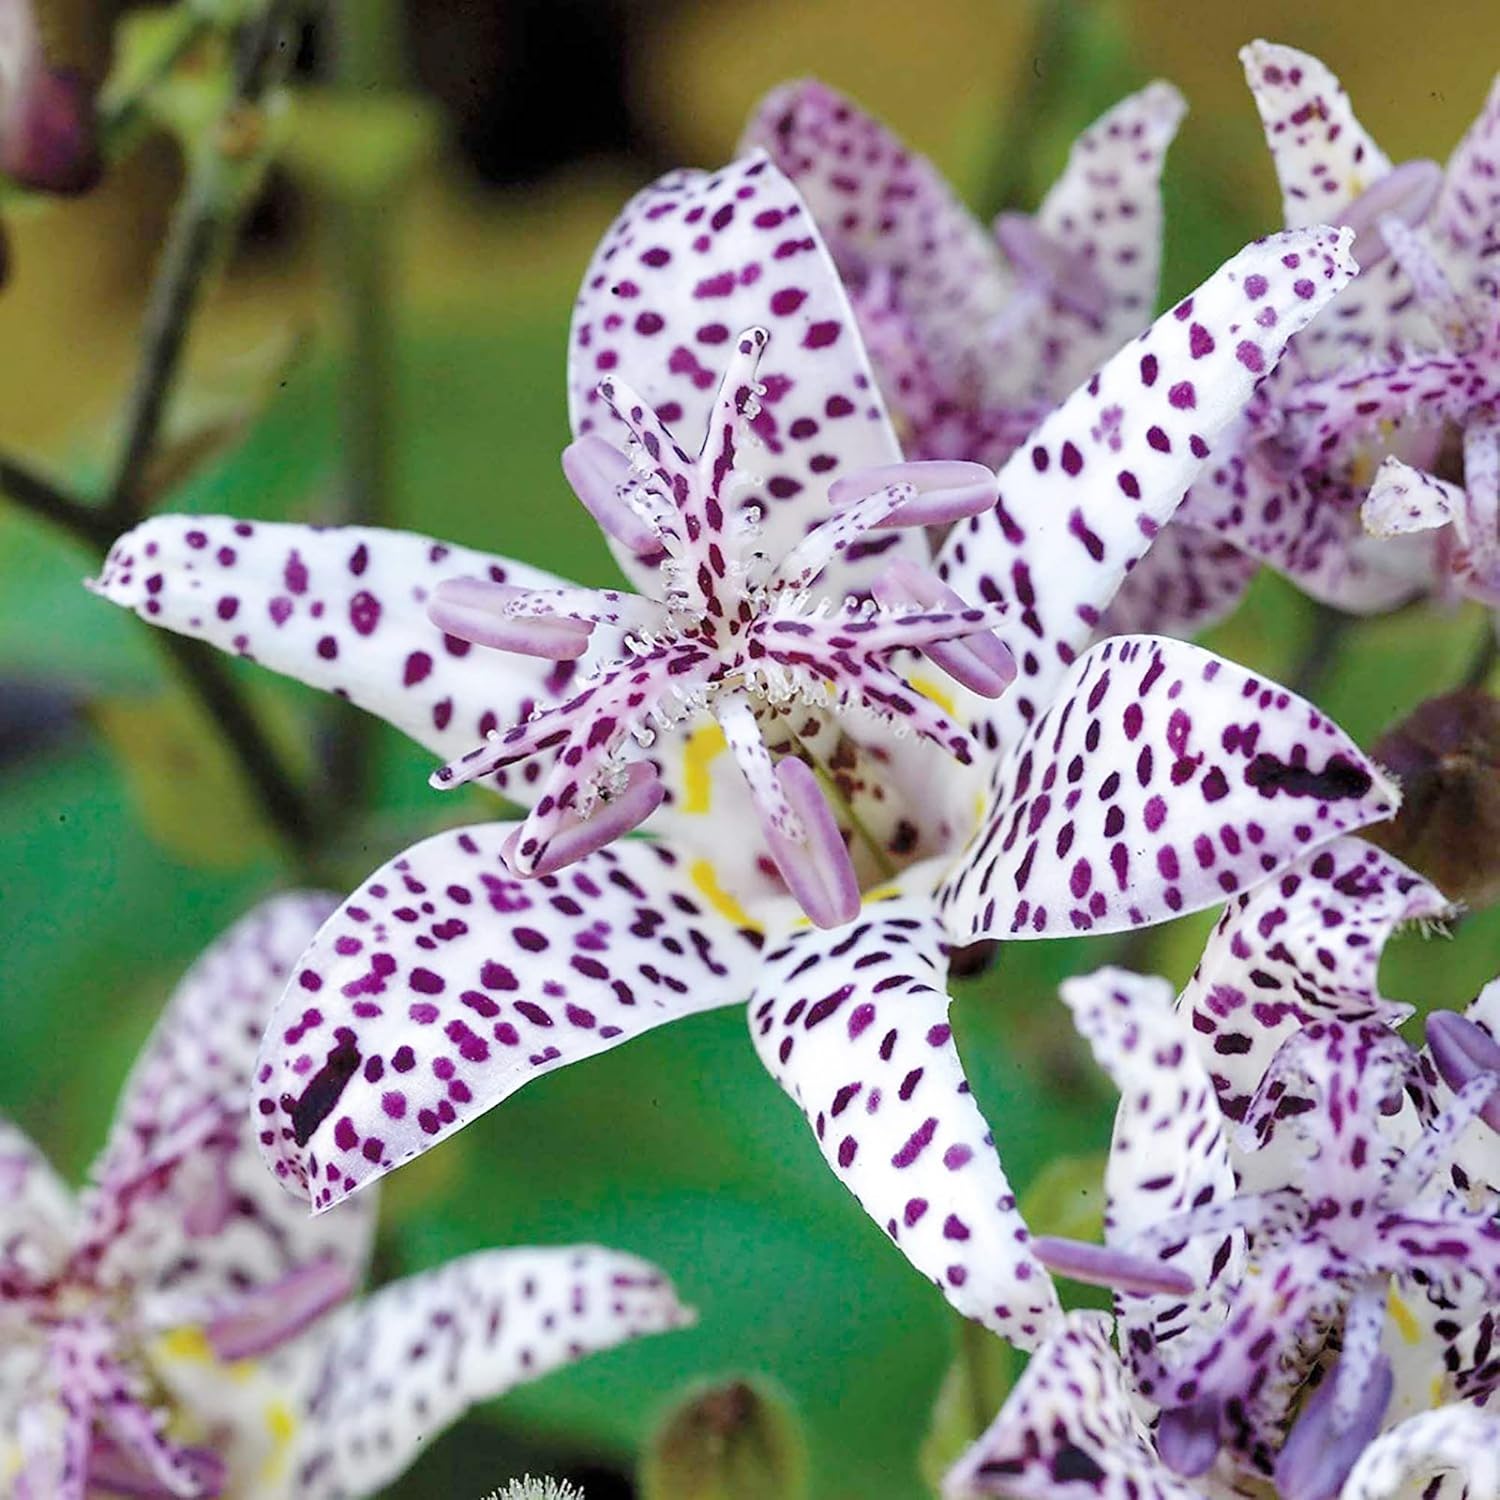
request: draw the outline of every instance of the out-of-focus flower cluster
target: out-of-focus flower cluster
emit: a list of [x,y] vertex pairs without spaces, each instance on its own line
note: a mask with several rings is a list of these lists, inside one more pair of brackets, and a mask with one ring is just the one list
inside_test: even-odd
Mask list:
[[[1387,161],[1318,60],[1258,41],[1243,56],[1285,197],[1287,227],[1249,245],[1157,319],[1162,168],[1185,106],[1165,83],[1131,96],[1084,134],[1039,210],[983,226],[895,135],[820,82],[787,84],[756,109],[733,164],[667,175],[627,204],[585,270],[569,339],[567,480],[606,536],[629,587],[590,590],[521,562],[401,531],[153,515],[115,541],[92,588],[147,621],[305,681],[383,717],[443,759],[433,785],[486,784],[522,815],[435,834],[386,862],[344,899],[283,896],[235,927],[186,979],[129,1084],[110,1143],[78,1205],[19,1135],[0,1154],[1,1427],[17,1494],[371,1494],[467,1404],[598,1348],[686,1321],[663,1272],[599,1247],[483,1252],[340,1306],[363,1277],[375,1182],[541,1076],[700,1010],[744,1004],[755,1053],[802,1113],[831,1172],[954,1309],[1033,1355],[1004,1409],[947,1478],[947,1494],[1334,1497],[1500,1494],[1493,1311],[1500,1294],[1500,987],[1429,1021],[1421,1050],[1397,1034],[1409,1011],[1378,993],[1379,953],[1398,924],[1449,917],[1450,899],[1396,852],[1476,901],[1494,891],[1493,851],[1448,835],[1458,783],[1494,813],[1493,703],[1476,688],[1385,742],[1417,814],[1386,852],[1353,836],[1398,812],[1398,782],[1310,701],[1185,639],[1232,609],[1262,562],[1341,610],[1384,611],[1424,593],[1500,606],[1500,93],[1446,164]],[[1112,969],[1063,986],[1072,1019],[1120,1090],[1103,1246],[1031,1235],[949,1026],[949,955],[972,944],[1129,932],[1229,902],[1187,990]],[[0,163],[82,161],[83,124],[62,126],[33,35],[1,4]],[[1065,1311],[1055,1276],[1116,1288],[1115,1316]]]

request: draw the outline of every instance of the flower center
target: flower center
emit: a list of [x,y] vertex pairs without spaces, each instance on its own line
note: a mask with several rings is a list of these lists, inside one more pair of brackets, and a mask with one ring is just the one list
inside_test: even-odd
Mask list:
[[596,434],[578,439],[564,454],[564,474],[606,533],[654,573],[654,596],[570,588],[525,590],[478,579],[451,580],[438,588],[428,612],[439,629],[481,645],[555,659],[582,658],[601,626],[612,633],[580,690],[565,702],[542,709],[434,773],[434,785],[449,788],[536,757],[551,757],[539,799],[507,848],[508,863],[521,878],[550,873],[641,824],[666,796],[656,765],[644,757],[661,735],[705,713],[716,719],[751,792],[771,858],[807,914],[821,926],[838,926],[858,911],[859,891],[842,824],[828,804],[808,744],[842,715],[857,710],[899,735],[917,734],[967,765],[974,751],[966,731],[904,677],[891,660],[917,651],[964,687],[993,698],[1014,680],[1015,662],[990,629],[1003,617],[999,606],[969,607],[925,566],[896,561],[879,576],[869,597],[839,597],[820,585],[827,571],[870,531],[942,524],[986,510],[996,502],[996,476],[981,465],[958,462],[897,464],[843,476],[828,491],[832,512],[778,560],[761,551],[754,423],[763,391],[754,377],[769,335],[755,328],[741,334],[715,400],[701,452],[690,458],[645,400],[613,377],[598,392],[630,434],[624,452]]

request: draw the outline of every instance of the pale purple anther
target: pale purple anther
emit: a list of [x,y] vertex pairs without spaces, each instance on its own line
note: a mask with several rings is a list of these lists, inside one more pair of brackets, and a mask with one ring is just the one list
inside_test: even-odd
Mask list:
[[213,1318],[206,1326],[206,1335],[217,1357],[227,1362],[264,1355],[297,1335],[352,1294],[356,1279],[349,1265],[330,1255],[299,1267],[280,1279],[254,1288],[228,1310]]
[[439,582],[428,605],[428,615],[434,625],[450,635],[491,648],[551,660],[575,660],[587,651],[593,623],[560,616],[521,615],[514,612],[517,604],[528,596],[528,590],[484,579],[464,577]]
[[837,927],[852,920],[860,908],[860,891],[857,876],[841,831],[812,770],[802,760],[789,757],[777,763],[774,775],[788,806],[801,824],[801,839],[778,831],[767,822],[763,830],[773,857],[793,896],[816,925],[823,928]]
[[[969,689],[987,698],[999,698],[1017,677],[1015,657],[993,632],[978,631],[964,637],[924,645],[921,652],[937,667]],[[876,599],[889,609],[960,611],[966,607],[962,598],[929,569],[907,558],[891,563],[876,580],[871,589]]]
[[1209,1399],[1162,1411],[1155,1434],[1158,1453],[1167,1467],[1180,1476],[1191,1478],[1207,1472],[1212,1466],[1219,1451],[1221,1411],[1218,1401]]
[[1396,166],[1348,204],[1338,216],[1338,222],[1356,231],[1356,238],[1351,251],[1364,272],[1391,252],[1380,226],[1382,218],[1391,215],[1410,227],[1418,226],[1427,218],[1439,196],[1443,183],[1443,170],[1435,161],[1414,159]]
[[[1426,1022],[1426,1041],[1432,1059],[1444,1081],[1456,1092],[1475,1078],[1488,1073],[1500,1075],[1500,1043],[1467,1017],[1451,1011],[1441,1010],[1430,1014]],[[1493,1094],[1480,1112],[1480,1118],[1492,1129],[1500,1133],[1500,1093]]]
[[994,221],[995,236],[1006,256],[1024,280],[1034,283],[1067,309],[1094,323],[1101,323],[1110,311],[1113,299],[1110,290],[1084,256],[1066,247],[1040,229],[1032,216],[1022,213],[1003,213]]
[[914,498],[896,508],[870,529],[887,529],[926,525],[941,526],[990,511],[998,500],[998,481],[995,472],[982,464],[960,460],[909,461],[872,467],[842,476],[829,488],[828,499],[833,508],[841,509],[879,490],[897,484],[909,484],[916,493]]
[[564,448],[561,466],[572,489],[603,530],[612,538],[641,558],[658,557],[664,549],[660,534],[647,518],[661,499],[649,493],[644,480],[629,457],[599,434],[586,434]]
[[1283,1500],[1334,1500],[1353,1466],[1379,1431],[1394,1387],[1394,1375],[1390,1359],[1381,1354],[1370,1363],[1359,1390],[1357,1405],[1349,1418],[1341,1424],[1335,1414],[1336,1371],[1329,1371],[1317,1389],[1309,1396],[1276,1461],[1274,1481]]
[[1039,1236],[1032,1240],[1032,1250],[1037,1259],[1050,1270],[1078,1282],[1142,1296],[1163,1295],[1187,1296],[1195,1290],[1196,1282],[1186,1271],[1156,1259],[1134,1255],[1105,1246],[1063,1237]]
[[607,797],[601,796],[590,816],[563,827],[540,854],[531,860],[528,840],[523,840],[525,825],[517,828],[506,841],[501,852],[508,867],[523,878],[550,875],[639,827],[658,808],[666,793],[654,763],[637,760],[626,767],[620,787]]

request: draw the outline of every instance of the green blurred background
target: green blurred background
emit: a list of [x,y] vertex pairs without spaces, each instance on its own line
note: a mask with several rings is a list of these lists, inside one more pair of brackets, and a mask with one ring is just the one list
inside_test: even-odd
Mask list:
[[[1183,88],[1192,109],[1169,161],[1165,304],[1279,217],[1272,174],[1234,53],[1255,33],[1317,51],[1336,69],[1391,156],[1444,156],[1476,113],[1500,56],[1500,24],[1492,0],[1232,5],[1006,4],[967,0],[704,0],[412,0],[400,16],[400,65],[436,127],[387,216],[394,332],[392,521],[602,582],[612,567],[557,470],[566,432],[563,374],[569,303],[591,248],[629,192],[668,166],[722,161],[759,94],[790,76],[816,73],[856,96],[932,156],[980,211],[1035,204],[1080,127],[1123,93],[1161,76]],[[698,1329],[616,1351],[482,1409],[439,1441],[392,1495],[478,1496],[528,1465],[585,1479],[590,1500],[627,1494],[631,1451],[673,1393],[700,1375],[763,1372],[789,1392],[808,1427],[817,1498],[921,1495],[916,1457],[954,1340],[943,1306],[826,1171],[800,1118],[755,1062],[738,1011],[683,1022],[539,1084],[388,1182],[378,1270],[392,1276],[483,1245],[597,1239],[648,1255],[667,1268],[702,1315]],[[172,981],[199,948],[287,871],[227,759],[141,626],[78,587],[96,560],[36,522],[0,508],[0,1102],[76,1179],[101,1140],[117,1088]],[[306,163],[273,173],[196,328],[172,430],[181,458],[208,455],[192,475],[158,474],[162,504],[259,516],[337,516],[342,275],[323,175]],[[12,275],[0,298],[0,444],[86,486],[109,461],[148,284],[181,169],[170,144],[152,141],[89,198],[11,223]],[[1054,1002],[1058,979],[1120,954],[1118,939],[1005,946],[996,965],[962,987],[955,1017],[963,1050],[1014,1179],[1024,1190],[1050,1159],[1104,1148],[1111,1105]],[[1315,694],[1365,745],[1429,693],[1459,681],[1479,627],[1476,616],[1411,611],[1345,632]],[[349,883],[424,830],[485,811],[427,792],[425,755],[379,730],[367,808],[350,812],[329,868]],[[1401,938],[1383,970],[1388,994],[1422,1003],[1462,1003],[1495,971],[1500,929],[1493,913],[1461,923],[1452,939]],[[1327,623],[1275,580],[1262,578],[1242,611],[1209,644],[1268,672],[1295,679]],[[327,759],[327,705],[264,674],[241,674],[292,758],[311,773]],[[41,7],[54,53],[102,77],[119,5],[63,0]],[[1212,916],[1177,923],[1128,957],[1185,979]],[[310,33],[300,68],[311,78],[326,66],[326,40]],[[1078,1191],[1044,1186],[1044,1214],[1061,1214]]]

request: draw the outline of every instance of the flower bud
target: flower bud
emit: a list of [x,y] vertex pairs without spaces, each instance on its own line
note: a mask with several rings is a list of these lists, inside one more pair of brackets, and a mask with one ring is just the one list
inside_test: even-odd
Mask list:
[[691,1389],[667,1415],[650,1442],[642,1463],[640,1486],[644,1500],[800,1500],[808,1494],[806,1454],[800,1424],[787,1398],[760,1379],[736,1378]]
[[1396,775],[1402,785],[1403,803],[1397,818],[1368,830],[1367,836],[1426,876],[1448,896],[1476,908],[1500,900],[1500,699],[1480,689],[1465,689],[1428,700],[1375,744],[1372,755]]
[[42,49],[30,0],[0,0],[0,172],[28,189],[72,196],[87,191],[97,183],[102,169],[91,84],[73,70],[50,66]]

